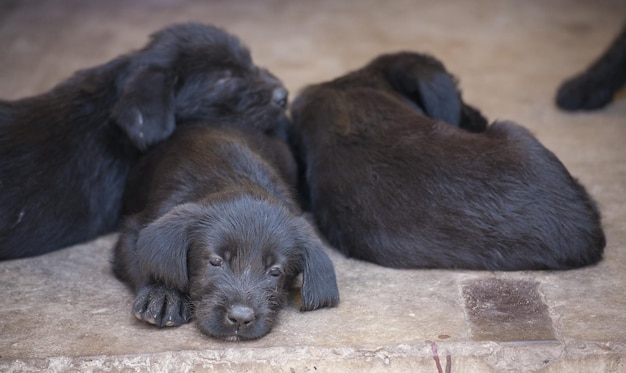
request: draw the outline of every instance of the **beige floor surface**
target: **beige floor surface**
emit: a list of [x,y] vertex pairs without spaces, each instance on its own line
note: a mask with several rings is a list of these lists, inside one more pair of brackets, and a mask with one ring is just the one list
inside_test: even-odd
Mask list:
[[[78,69],[99,64],[129,50],[142,46],[151,32],[170,23],[193,20],[219,25],[240,36],[249,46],[257,63],[268,68],[283,80],[294,96],[305,84],[326,80],[358,67],[380,53],[401,50],[425,51],[439,57],[459,79],[466,101],[480,108],[490,119],[511,119],[531,129],[589,190],[601,206],[608,241],[605,260],[596,266],[565,272],[481,272],[434,270],[393,270],[345,258],[333,251],[342,300],[339,308],[305,313],[297,312],[297,298],[282,312],[280,322],[269,335],[258,341],[239,343],[222,342],[203,336],[193,324],[161,330],[140,324],[130,315],[131,293],[110,273],[111,248],[117,236],[113,234],[42,257],[0,263],[0,371],[207,371],[294,372],[433,371],[471,372],[475,371],[626,372],[626,128],[626,95],[622,95],[606,109],[590,113],[563,113],[552,104],[556,87],[565,78],[585,67],[607,46],[626,18],[626,1],[518,0],[438,0],[200,1],[136,0],[0,1],[0,98],[12,99],[43,92]],[[528,315],[522,306],[513,321],[495,326],[471,312],[472,295],[485,288],[486,303],[510,299],[534,303],[540,311]]]

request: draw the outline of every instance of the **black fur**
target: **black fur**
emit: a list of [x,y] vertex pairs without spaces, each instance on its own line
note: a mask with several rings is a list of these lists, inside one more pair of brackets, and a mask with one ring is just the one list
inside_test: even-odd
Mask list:
[[238,39],[215,27],[198,24],[179,24],[158,31],[143,49],[119,57],[106,64],[80,71],[47,93],[11,102],[0,102],[0,260],[37,255],[90,239],[117,228],[126,175],[142,151],[168,137],[179,122],[220,117],[240,124],[243,116],[262,130],[284,132],[287,122],[284,112],[287,92],[276,78],[253,64],[249,52]]
[[[304,166],[311,206],[321,231],[344,254],[390,267],[407,268],[457,268],[498,270],[567,269],[594,263],[601,259],[605,241],[598,210],[587,192],[568,172],[555,155],[545,148],[525,128],[509,122],[496,122],[481,132],[473,133],[462,128],[483,128],[480,113],[468,107],[477,123],[464,124],[462,114],[459,128],[435,119],[446,119],[454,125],[458,106],[465,107],[442,66],[431,57],[414,53],[399,53],[379,57],[363,68],[329,82],[307,87],[293,105],[294,131],[293,142]],[[435,96],[436,100],[422,99]]]
[[612,101],[615,93],[617,91],[626,84],[626,22],[620,33],[604,53],[589,67],[584,71],[570,78],[561,84],[557,92],[556,99],[556,104],[562,109],[571,111],[576,110],[591,110],[603,108]]
[[294,201],[291,185],[295,183],[296,171],[295,162],[285,141],[255,131],[218,127],[218,123],[213,123],[213,128],[195,127],[177,129],[173,136],[158,147],[141,162],[129,180],[129,195],[145,194],[144,209],[127,219],[115,250],[114,269],[118,277],[130,284],[137,294],[132,311],[138,319],[160,326],[173,326],[188,322],[194,314],[202,332],[214,337],[227,340],[243,340],[260,338],[269,332],[274,324],[280,307],[285,303],[287,291],[298,274],[303,273],[301,310],[305,311],[336,306],[339,298],[333,266],[323,249],[323,244]]

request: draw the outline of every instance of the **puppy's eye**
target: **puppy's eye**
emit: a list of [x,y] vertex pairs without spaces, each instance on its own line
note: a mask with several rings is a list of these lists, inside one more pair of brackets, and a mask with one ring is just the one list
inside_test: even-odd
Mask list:
[[213,266],[218,267],[222,265],[223,264],[223,260],[220,258],[213,258],[209,260],[209,263]]
[[277,277],[281,275],[282,273],[282,271],[277,267],[272,267],[268,272],[269,275],[272,276]]

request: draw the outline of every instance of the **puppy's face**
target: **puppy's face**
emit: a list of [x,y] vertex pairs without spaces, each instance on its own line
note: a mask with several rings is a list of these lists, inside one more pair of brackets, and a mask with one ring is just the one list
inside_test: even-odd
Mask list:
[[295,275],[293,259],[289,257],[290,243],[277,236],[259,240],[252,237],[238,237],[232,232],[223,231],[218,233],[218,241],[199,237],[190,247],[190,255],[194,258],[189,262],[190,274],[190,293],[197,322],[202,332],[217,338],[234,341],[260,338],[270,331],[276,320],[279,310],[285,302],[288,288]]
[[303,273],[303,311],[337,305],[338,295],[332,263],[322,250],[321,242],[306,229],[304,219],[292,216],[287,210],[273,204],[245,197],[226,203],[217,203],[204,210],[201,219],[196,216],[192,227],[188,232],[188,244],[187,263],[189,282],[189,292],[196,320],[201,331],[209,336],[231,341],[257,339],[269,333],[276,321],[280,309],[286,301],[288,291],[298,273]]
[[302,274],[301,296],[302,300],[301,311],[309,311],[325,307],[335,307],[340,299],[333,265],[324,250],[324,245],[309,222],[301,216],[296,216],[279,202],[270,198],[245,194],[239,190],[216,194],[200,202],[178,205],[140,231],[135,248],[141,271],[154,280],[190,299],[196,320],[202,332],[217,338],[234,341],[260,338],[269,332],[275,323],[279,309],[285,303],[287,291],[296,275]]
[[120,96],[113,110],[112,117],[138,148],[143,149],[168,137],[177,125],[187,122],[200,121],[214,124],[252,127],[282,135],[286,132],[288,122],[285,111],[287,103],[287,91],[279,80],[266,70],[255,65],[247,48],[235,37],[218,28],[200,24],[179,24],[164,29],[154,34],[150,43],[141,50],[128,56],[129,62],[127,68],[120,76],[117,83]]
[[258,128],[264,131],[280,132],[287,128],[287,119],[285,111],[289,94],[280,81],[265,69],[249,64],[243,64],[227,66],[216,70],[209,62],[204,68],[193,71],[184,71],[179,74],[175,90],[176,110],[176,119],[178,123],[200,120],[216,120],[222,123],[241,124]]

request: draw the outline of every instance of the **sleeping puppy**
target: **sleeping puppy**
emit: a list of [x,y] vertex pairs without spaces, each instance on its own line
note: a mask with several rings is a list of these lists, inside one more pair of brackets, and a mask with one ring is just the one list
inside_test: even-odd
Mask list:
[[278,80],[265,70],[254,66],[249,52],[238,39],[215,27],[198,24],[179,24],[158,31],[143,49],[119,57],[103,65],[80,71],[47,93],[11,102],[0,102],[0,259],[18,258],[42,254],[93,238],[117,228],[125,181],[129,170],[142,152],[170,135],[179,122],[219,117],[236,121],[243,115],[262,130],[284,132],[287,121],[284,112],[287,92]]
[[286,302],[287,292],[298,274],[302,273],[302,311],[337,306],[339,298],[333,265],[325,253],[323,244],[294,201],[291,185],[295,183],[296,169],[294,160],[286,143],[274,136],[259,134],[258,131],[214,124],[214,126],[178,128],[172,137],[148,154],[133,172],[133,182],[129,182],[130,195],[146,194],[145,208],[127,219],[114,252],[114,269],[117,276],[128,283],[136,293],[132,311],[137,318],[160,327],[181,325],[195,317],[202,332],[216,338],[233,341],[261,338],[271,330],[281,306]]
[[605,241],[598,210],[587,192],[568,172],[556,156],[540,144],[526,129],[509,122],[495,122],[482,132],[472,133],[456,125],[463,107],[458,94],[443,66],[432,57],[414,53],[398,53],[380,56],[363,68],[329,82],[307,87],[293,105],[294,145],[304,166],[311,207],[321,230],[330,243],[346,255],[391,267],[404,268],[453,268],[503,270],[568,269],[595,263],[601,259]]

